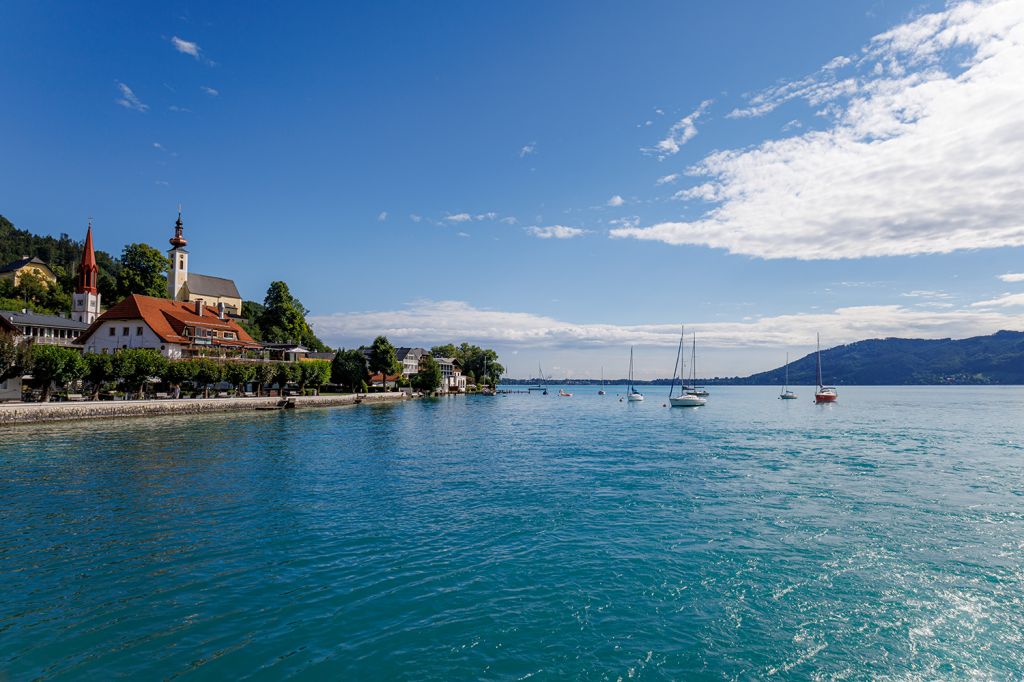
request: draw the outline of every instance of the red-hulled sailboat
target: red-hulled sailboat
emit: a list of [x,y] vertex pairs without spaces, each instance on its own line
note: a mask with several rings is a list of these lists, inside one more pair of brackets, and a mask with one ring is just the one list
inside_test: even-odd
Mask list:
[[837,401],[838,397],[837,391],[835,387],[823,385],[822,378],[822,372],[820,350],[820,333],[817,336],[817,381],[818,387],[815,393],[815,402],[819,404],[824,403],[832,403]]

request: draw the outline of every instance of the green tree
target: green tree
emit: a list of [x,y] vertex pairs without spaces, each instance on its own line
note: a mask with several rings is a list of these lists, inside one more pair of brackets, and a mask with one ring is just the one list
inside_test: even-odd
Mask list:
[[195,381],[197,385],[202,387],[204,398],[209,398],[209,385],[218,383],[223,379],[224,373],[224,367],[220,364],[209,359],[203,358],[193,360],[195,367]]
[[97,400],[104,384],[110,381],[114,378],[113,369],[112,356],[107,354],[91,353],[84,355],[86,364],[86,370],[83,376],[91,390],[91,396],[93,400]]
[[225,371],[225,379],[235,387],[237,395],[241,395],[244,391],[244,385],[254,380],[255,370],[253,365],[241,362],[229,362],[224,365]]
[[32,349],[34,344],[29,340],[19,341],[17,335],[5,332],[0,332],[0,382],[4,381],[9,378],[20,377],[30,371],[33,357]]
[[275,365],[268,363],[257,363],[254,369],[254,378],[257,388],[257,395],[262,397],[263,388],[273,381],[275,373]]
[[191,360],[177,360],[169,363],[164,378],[173,387],[179,388],[185,383],[195,381],[197,367]]
[[436,391],[441,386],[443,379],[443,374],[440,366],[432,356],[426,355],[421,359],[419,370],[413,377],[413,386],[416,390],[428,393]]
[[168,367],[167,360],[157,351],[153,349],[123,349],[114,354],[112,360],[113,375],[121,381],[126,394],[133,394],[140,399],[144,396],[145,388],[153,377],[158,378],[167,373]]
[[279,388],[279,396],[284,396],[287,388],[287,385],[295,380],[298,369],[293,363],[280,362],[275,364],[274,369],[274,379]]
[[369,380],[366,358],[362,350],[356,349],[347,350],[341,349],[336,354],[331,364],[331,383],[347,387],[353,392],[359,391],[360,387]]
[[456,358],[462,361],[462,357],[459,357],[459,352],[456,346],[452,344],[447,344],[443,345],[435,346],[431,349],[431,354],[435,357]]
[[77,350],[60,346],[50,345],[35,345],[32,350],[32,372],[34,380],[40,385],[43,402],[49,402],[53,386],[61,390],[69,384],[81,378],[86,369],[85,361]]
[[306,360],[299,363],[300,376],[299,377],[300,388],[304,394],[307,386],[313,387],[318,393],[321,386],[329,381],[331,370],[331,363],[324,360]]
[[324,352],[330,349],[317,338],[305,318],[309,312],[296,297],[292,295],[286,283],[282,281],[273,281],[268,289],[261,312],[251,301],[248,307],[249,313],[258,315],[258,324],[264,340],[281,343],[287,342],[300,344],[311,350]]
[[170,266],[169,260],[158,250],[144,243],[135,243],[125,246],[120,259],[120,269],[117,280],[118,300],[134,294],[163,298],[167,298],[167,287],[166,274]]
[[381,373],[383,378],[382,387],[386,391],[387,376],[402,373],[402,364],[398,361],[395,348],[385,336],[377,336],[372,345],[369,360],[369,369],[371,373]]

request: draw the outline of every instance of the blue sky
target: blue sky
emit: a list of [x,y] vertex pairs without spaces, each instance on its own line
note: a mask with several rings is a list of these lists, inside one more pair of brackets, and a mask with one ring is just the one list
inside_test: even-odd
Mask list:
[[630,344],[636,344],[642,376],[669,374],[679,322],[698,332],[702,374],[732,375],[765,369],[808,350],[818,329],[826,346],[874,336],[959,337],[1024,326],[1024,278],[1005,277],[1024,272],[1024,10],[1010,0],[985,3],[537,3],[385,3],[317,6],[181,4],[14,2],[0,6],[1,43],[0,174],[0,211],[21,228],[80,237],[91,214],[98,246],[114,253],[131,240],[164,247],[181,201],[195,271],[235,278],[245,298],[261,299],[270,280],[284,278],[312,312],[317,328],[330,344],[352,346],[382,331],[402,345],[467,339],[498,348],[514,376],[533,374],[538,361],[554,376],[623,375]]

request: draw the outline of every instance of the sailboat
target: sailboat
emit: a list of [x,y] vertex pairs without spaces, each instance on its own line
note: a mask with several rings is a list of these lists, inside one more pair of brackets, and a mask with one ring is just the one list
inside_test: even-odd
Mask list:
[[817,336],[817,381],[818,387],[815,396],[815,403],[819,404],[836,402],[838,397],[836,388],[831,386],[825,386],[822,381],[822,373],[820,349],[820,333]]
[[784,390],[780,393],[779,398],[786,400],[797,399],[798,395],[794,392],[788,389],[788,372],[789,364],[788,353],[786,354],[785,377]]
[[685,389],[685,393],[696,396],[703,397],[709,396],[709,392],[703,387],[696,385],[695,354],[695,332],[693,335],[693,347],[691,363],[691,387]]
[[[545,377],[542,370],[540,363],[538,363],[538,367],[540,374],[540,381],[545,381]],[[546,384],[543,389],[542,395],[548,395],[548,390],[546,386]]]
[[[693,393],[686,392],[683,385],[685,370],[685,359],[683,353],[683,348],[685,332],[685,328],[681,328],[681,335],[677,352],[677,358],[674,366],[672,383],[670,387],[669,397],[669,401],[672,407],[698,407],[706,404],[706,398],[700,396]],[[677,396],[673,396],[677,372],[680,379],[680,394]]]
[[633,383],[633,348],[631,345],[629,371],[629,389],[627,395],[627,400],[630,402],[638,402],[644,400],[644,395],[636,389]]
[[598,392],[598,395],[606,395],[606,392],[604,388],[605,382],[604,383],[603,371],[603,367],[602,365],[601,372],[601,387]]

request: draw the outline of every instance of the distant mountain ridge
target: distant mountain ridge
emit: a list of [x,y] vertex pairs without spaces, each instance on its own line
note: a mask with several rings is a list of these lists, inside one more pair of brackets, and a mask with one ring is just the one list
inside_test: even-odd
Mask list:
[[[975,385],[994,384],[1024,384],[1024,331],[1000,331],[990,335],[959,339],[910,339],[898,338],[870,339],[822,350],[823,380],[827,385],[924,385],[947,384]],[[745,377],[720,377],[700,379],[696,383],[706,385],[781,385],[785,378],[785,365]],[[816,385],[816,355],[812,353],[790,363],[789,385]],[[592,379],[548,380],[544,384],[595,384],[600,382]],[[523,385],[537,383],[536,379],[504,379],[502,383]],[[669,378],[648,381],[635,381],[639,385],[665,385],[671,383]],[[606,380],[607,385],[623,385],[626,379]]]
[[[991,335],[954,340],[949,338],[937,340],[892,338],[866,340],[822,350],[823,379],[826,384],[849,385],[992,384],[1024,384],[1024,332],[1003,330]],[[815,353],[790,363],[789,384],[812,385],[816,383]],[[746,377],[713,382],[755,385],[780,384],[784,381],[785,367],[781,367]]]

